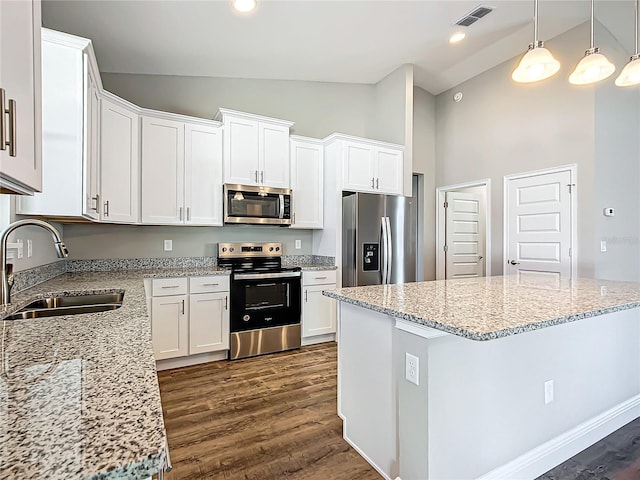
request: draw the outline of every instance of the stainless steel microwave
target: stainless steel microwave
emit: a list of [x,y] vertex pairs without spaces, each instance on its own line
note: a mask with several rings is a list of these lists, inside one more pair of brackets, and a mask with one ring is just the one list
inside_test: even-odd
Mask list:
[[286,226],[291,225],[291,199],[292,193],[290,189],[242,185],[224,184],[224,222],[231,224],[253,224]]

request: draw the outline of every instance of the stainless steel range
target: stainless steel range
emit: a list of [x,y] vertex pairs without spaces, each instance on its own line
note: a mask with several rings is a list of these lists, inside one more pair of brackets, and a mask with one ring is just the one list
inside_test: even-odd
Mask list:
[[230,291],[230,359],[236,359],[299,348],[301,344],[300,318],[301,314],[301,271],[299,267],[283,268],[281,262],[283,252],[282,243],[219,243],[218,248],[218,262],[220,266],[228,267],[232,269]]

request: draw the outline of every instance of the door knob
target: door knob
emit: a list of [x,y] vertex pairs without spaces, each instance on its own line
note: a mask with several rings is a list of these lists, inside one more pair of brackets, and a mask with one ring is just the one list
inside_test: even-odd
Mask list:
[[478,256],[478,260],[482,260],[484,257],[480,255]]
[[521,263],[519,262],[514,261],[516,260],[511,260],[509,263],[512,265],[517,265]]

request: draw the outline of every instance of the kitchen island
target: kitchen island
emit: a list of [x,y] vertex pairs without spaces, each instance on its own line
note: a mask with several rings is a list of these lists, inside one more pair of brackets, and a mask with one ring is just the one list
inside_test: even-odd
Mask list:
[[[324,293],[339,301],[338,412],[344,420],[344,437],[386,478],[408,480],[447,479],[533,479],[640,415],[640,284],[586,279],[531,279],[497,277],[349,288]],[[417,385],[405,378],[414,369]]]
[[124,292],[123,306],[115,310],[98,313],[20,320],[2,320],[0,387],[0,479],[143,479],[155,474],[166,464],[166,438],[152,346],[150,322],[146,306],[143,278],[150,277],[228,274],[226,270],[214,269],[156,270],[65,274],[14,295],[10,306],[0,309],[0,319],[38,298],[61,295]]

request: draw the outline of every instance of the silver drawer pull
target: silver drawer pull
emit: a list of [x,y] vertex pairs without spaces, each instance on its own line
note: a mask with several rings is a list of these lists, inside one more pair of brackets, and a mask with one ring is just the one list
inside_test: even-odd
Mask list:
[[315,277],[316,280],[323,280],[328,278],[327,276],[324,276],[320,277]]
[[181,286],[177,285],[171,285],[169,286],[161,286],[162,289],[169,289],[178,288]]
[[202,286],[219,286],[219,283],[204,283],[206,284],[202,284]]

